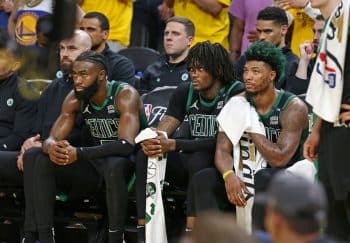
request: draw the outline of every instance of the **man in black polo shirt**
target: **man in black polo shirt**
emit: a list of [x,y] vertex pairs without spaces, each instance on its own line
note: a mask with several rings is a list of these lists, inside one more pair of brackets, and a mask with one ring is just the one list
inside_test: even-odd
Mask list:
[[164,32],[164,38],[163,42],[165,51],[165,55],[161,57],[158,61],[149,65],[145,71],[142,78],[140,88],[142,92],[147,92],[152,90],[157,87],[168,86],[178,86],[180,83],[190,81],[190,77],[187,71],[186,62],[186,58],[195,33],[195,28],[192,22],[188,19],[183,17],[176,16],[167,20]]
[[109,23],[108,19],[104,14],[97,12],[88,12],[82,19],[80,23],[80,29],[88,33],[92,40],[92,50],[102,54],[107,58],[108,64],[108,80],[122,81],[130,84],[134,86],[135,84],[135,71],[134,66],[131,61],[127,58],[112,51],[109,47],[107,43],[109,32]]

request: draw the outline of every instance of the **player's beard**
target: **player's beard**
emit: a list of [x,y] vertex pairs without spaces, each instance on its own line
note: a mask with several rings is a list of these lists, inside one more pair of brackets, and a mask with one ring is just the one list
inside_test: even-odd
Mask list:
[[69,60],[71,59],[69,59],[67,58],[63,60],[68,60],[69,62],[68,64],[67,62],[63,63],[61,61],[60,65],[61,67],[61,71],[65,74],[70,74],[72,70],[73,66],[73,61]]
[[81,101],[88,101],[97,91],[99,87],[98,83],[98,79],[96,78],[92,84],[84,89],[85,90],[79,91],[78,92],[75,88],[74,90],[76,98]]

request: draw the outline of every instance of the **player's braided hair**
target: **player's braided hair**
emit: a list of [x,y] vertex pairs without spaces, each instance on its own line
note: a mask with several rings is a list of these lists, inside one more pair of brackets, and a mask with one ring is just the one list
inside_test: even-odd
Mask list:
[[94,51],[90,51],[90,50],[82,53],[77,57],[75,61],[87,61],[93,63],[97,66],[106,71],[107,74],[108,72],[108,70],[107,61],[104,55],[101,54]]
[[228,53],[223,46],[218,43],[211,43],[208,41],[200,42],[193,46],[190,50],[187,59],[187,66],[188,70],[192,68],[196,69],[198,68],[202,68],[210,74],[213,78],[218,80],[225,85],[234,81],[235,78],[233,66],[229,58]]
[[265,41],[257,41],[249,46],[245,54],[247,62],[248,61],[262,61],[266,63],[270,66],[272,70],[276,71],[276,76],[275,81],[274,79],[275,84],[279,81],[284,77],[284,72],[286,63],[286,59],[282,52],[280,48],[278,48],[272,44]]

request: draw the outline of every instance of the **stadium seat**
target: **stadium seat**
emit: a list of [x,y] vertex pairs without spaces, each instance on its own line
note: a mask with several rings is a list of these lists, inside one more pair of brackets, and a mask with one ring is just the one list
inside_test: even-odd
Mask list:
[[148,65],[154,62],[159,59],[160,53],[155,50],[150,48],[144,47],[128,47],[130,48],[123,49],[118,52],[119,54],[124,56],[130,59],[133,63],[135,67],[135,75],[139,72],[144,72]]

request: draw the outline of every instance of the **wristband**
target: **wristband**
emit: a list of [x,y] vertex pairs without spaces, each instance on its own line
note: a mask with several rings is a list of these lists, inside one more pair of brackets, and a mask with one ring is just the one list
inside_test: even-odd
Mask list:
[[224,180],[225,181],[227,177],[227,176],[235,172],[231,169],[232,170],[229,170],[222,174],[224,175],[222,176]]

